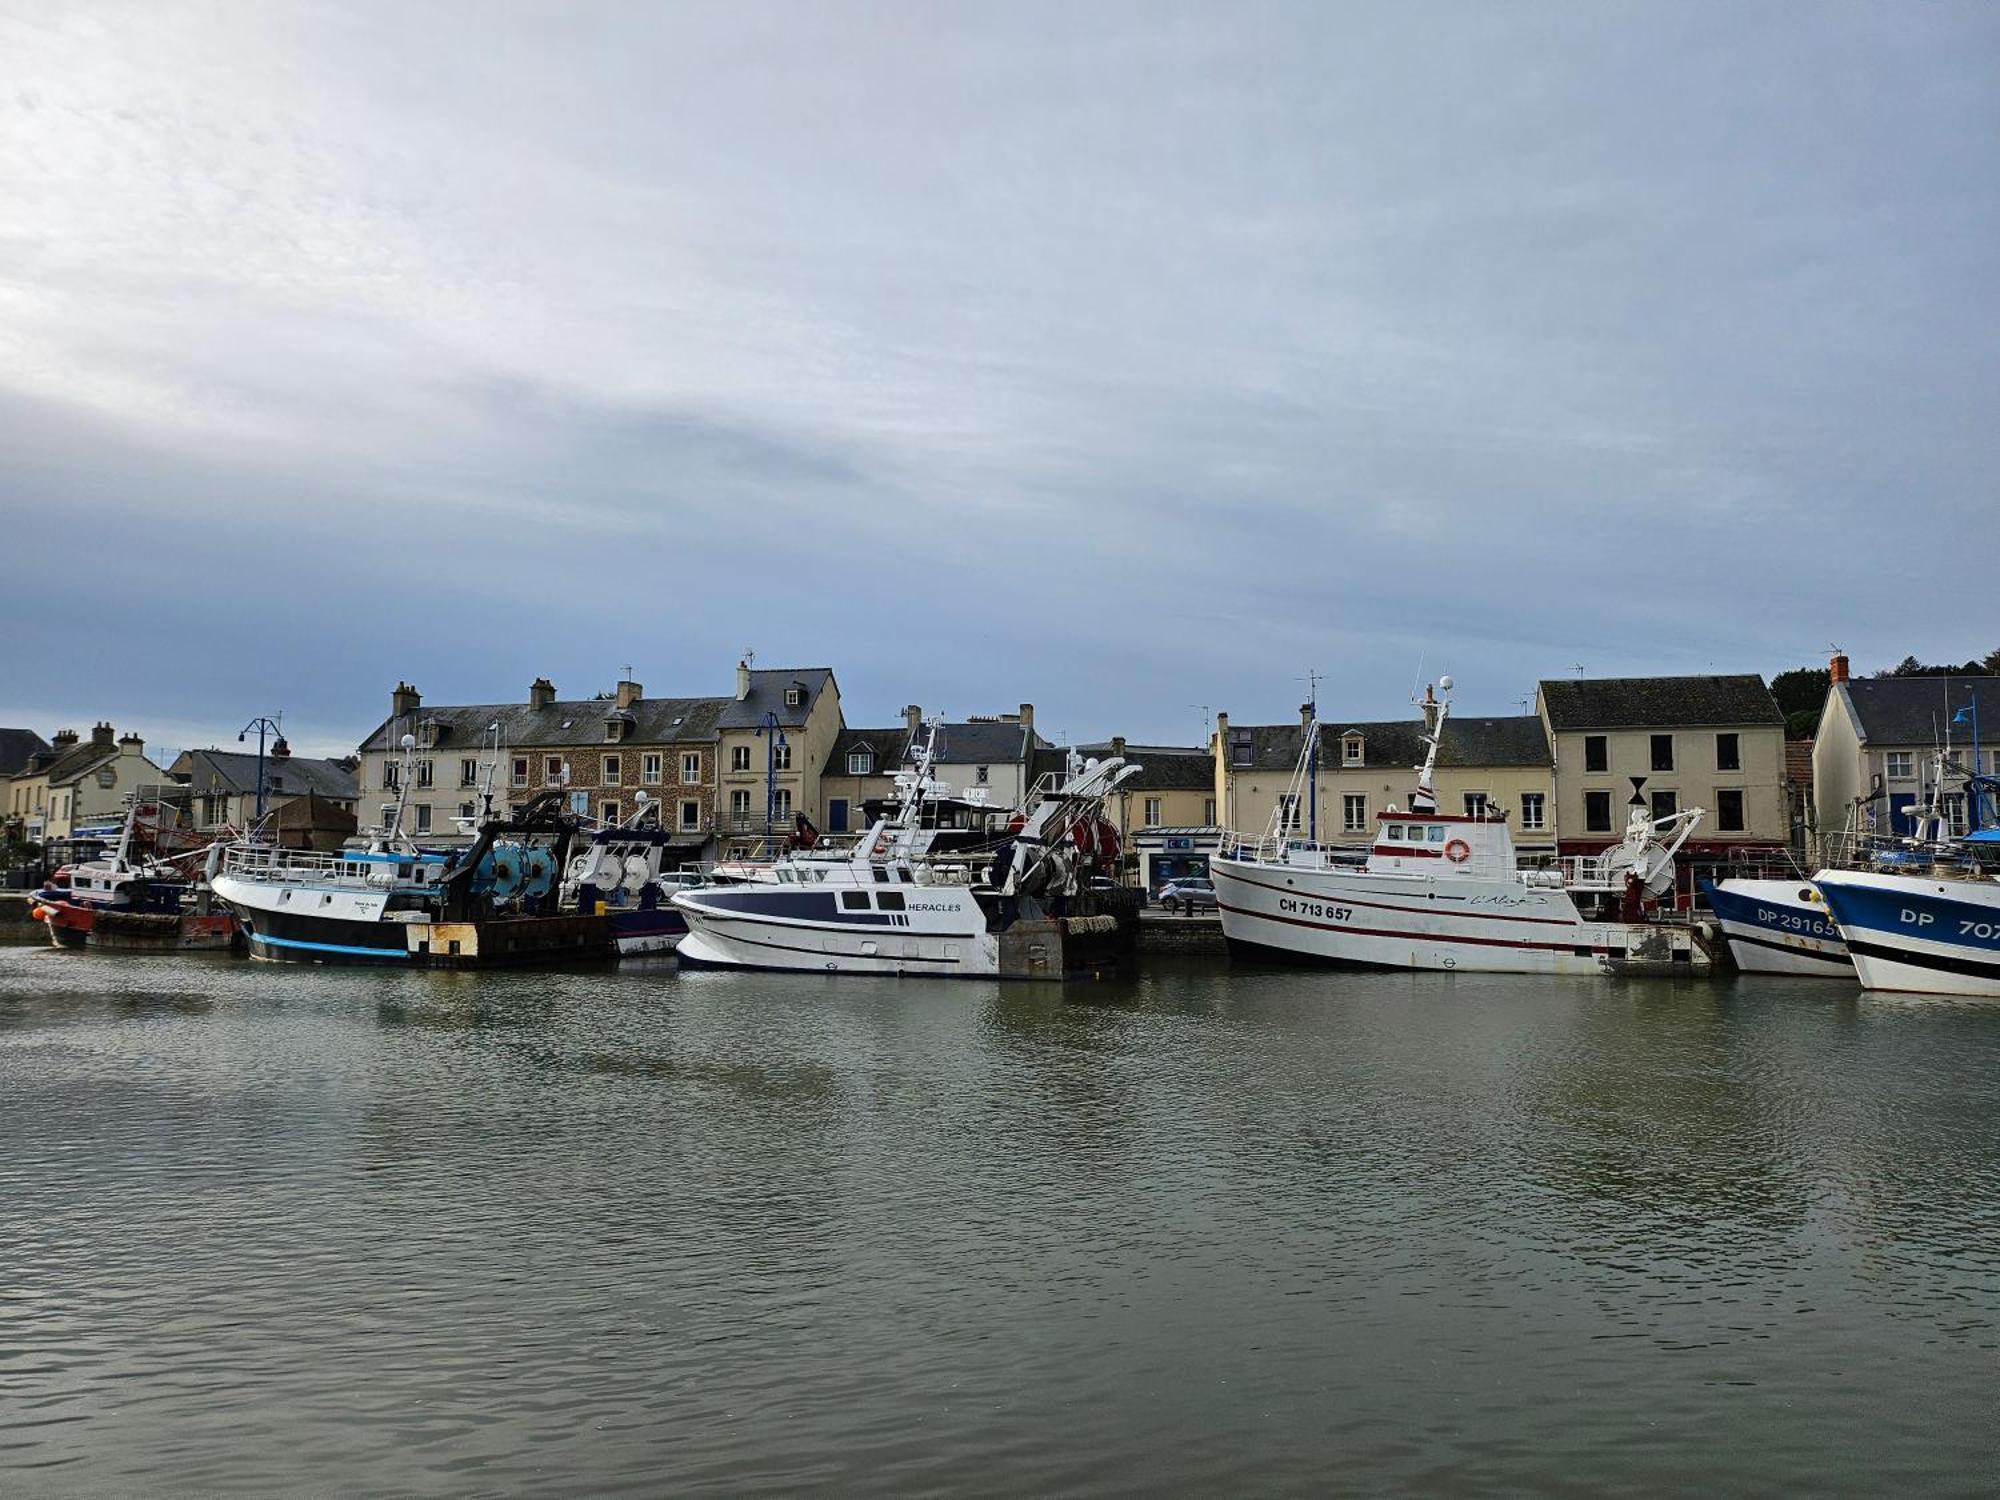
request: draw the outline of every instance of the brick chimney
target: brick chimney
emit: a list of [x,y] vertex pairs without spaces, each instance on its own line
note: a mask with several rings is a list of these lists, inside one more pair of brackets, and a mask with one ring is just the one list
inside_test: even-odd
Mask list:
[[269,754],[272,759],[279,760],[289,759],[291,752],[288,742],[280,735],[271,746]]
[[421,694],[407,682],[400,681],[392,693],[392,718],[406,718],[414,714],[421,705]]
[[619,710],[628,710],[643,698],[643,686],[637,682],[621,680],[617,685],[616,705]]
[[556,691],[554,685],[545,677],[539,677],[530,685],[528,697],[529,707],[536,709],[543,709],[549,707],[556,701]]
[[1845,654],[1836,652],[1830,659],[1830,685],[1848,681],[1850,676],[1849,659]]
[[1121,735],[1112,737],[1110,754],[1112,758],[1123,759],[1126,752],[1126,739]]
[[79,741],[79,735],[74,730],[64,729],[55,734],[52,739],[52,748],[59,752],[66,751],[76,746]]
[[115,747],[116,739],[114,728],[110,723],[101,721],[92,728],[92,747],[107,748]]
[[736,671],[736,701],[740,702],[747,701],[751,688],[751,670],[747,660],[738,660]]
[[1302,728],[1310,727],[1314,717],[1315,708],[1311,702],[1300,704],[1300,720]]
[[117,743],[122,750],[128,750],[134,754],[143,754],[145,740],[134,732],[128,732],[124,735],[120,736]]
[[1019,705],[1019,720],[1025,728],[1032,730],[1034,726],[1034,707],[1032,703],[1024,702]]
[[1220,753],[1226,753],[1226,749],[1229,726],[1229,715],[1225,712],[1217,712],[1215,716],[1215,743]]
[[921,729],[923,721],[923,710],[919,704],[909,704],[904,707],[903,713],[907,729],[913,734]]

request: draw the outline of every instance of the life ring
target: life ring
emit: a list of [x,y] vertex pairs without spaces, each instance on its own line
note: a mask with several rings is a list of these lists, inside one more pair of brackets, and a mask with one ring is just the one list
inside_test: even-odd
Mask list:
[[1444,844],[1443,854],[1445,858],[1455,864],[1463,864],[1469,857],[1471,852],[1469,844],[1464,839],[1454,838]]

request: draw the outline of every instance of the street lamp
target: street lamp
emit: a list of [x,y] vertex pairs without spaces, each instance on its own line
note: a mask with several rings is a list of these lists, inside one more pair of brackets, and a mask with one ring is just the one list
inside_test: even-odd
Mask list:
[[767,855],[772,844],[775,815],[775,752],[778,747],[788,747],[780,722],[774,711],[767,710],[755,731],[757,736],[767,738],[767,786],[765,844]]
[[266,716],[257,716],[239,732],[239,743],[246,743],[248,731],[255,728],[259,735],[257,758],[256,823],[261,825],[265,815],[266,796],[265,765],[267,732],[275,741],[273,751],[289,753],[284,741],[279,721]]

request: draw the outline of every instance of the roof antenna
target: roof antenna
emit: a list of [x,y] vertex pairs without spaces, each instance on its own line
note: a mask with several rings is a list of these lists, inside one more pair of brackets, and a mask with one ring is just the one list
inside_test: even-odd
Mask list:
[[1572,669],[1580,680],[1585,676],[1585,666],[1581,663],[1573,664]]

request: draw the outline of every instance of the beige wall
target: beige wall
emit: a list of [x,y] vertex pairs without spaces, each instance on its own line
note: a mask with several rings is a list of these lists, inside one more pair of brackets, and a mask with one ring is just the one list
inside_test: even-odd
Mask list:
[[[1699,842],[1787,843],[1790,831],[1784,791],[1784,744],[1782,726],[1565,730],[1551,733],[1556,759],[1556,822],[1564,841],[1610,841],[1621,838],[1633,789],[1630,776],[1644,776],[1643,795],[1672,790],[1680,810],[1701,807],[1709,812],[1693,836]],[[1718,827],[1716,791],[1727,787],[1744,793],[1744,829],[1731,831]],[[1611,829],[1589,829],[1584,802],[1588,791],[1610,792]],[[1741,768],[1730,772],[1718,769],[1718,735],[1736,734]],[[1651,756],[1653,735],[1673,736],[1674,769],[1654,771]],[[1601,735],[1606,740],[1607,766],[1603,772],[1586,770],[1586,739]]]
[[[1506,811],[1517,848],[1528,853],[1553,849],[1558,832],[1557,803],[1552,770],[1542,767],[1438,767],[1435,783],[1440,809],[1449,813],[1463,812],[1467,793],[1484,793],[1489,803]],[[1393,805],[1407,810],[1415,781],[1414,771],[1322,766],[1317,777],[1320,842],[1330,844],[1364,845],[1373,841],[1376,815]],[[1245,834],[1268,831],[1280,797],[1290,790],[1292,771],[1235,770],[1219,764],[1218,777],[1223,789],[1219,812],[1225,825]],[[1526,793],[1540,794],[1544,812],[1542,828],[1523,826],[1523,802]],[[1359,827],[1345,827],[1345,799],[1349,794],[1364,798]],[[1302,808],[1298,821],[1302,833],[1309,814]]]
[[117,755],[73,780],[52,786],[46,774],[17,777],[10,783],[8,809],[11,816],[17,803],[29,838],[42,840],[69,836],[77,826],[109,821],[125,814],[125,799],[140,788],[168,783],[165,772],[143,755],[143,746],[128,744],[119,746]]
[[[752,844],[762,839],[765,825],[767,780],[766,741],[751,728],[722,729],[718,749],[720,768],[717,804],[719,843],[726,857],[730,846]],[[776,773],[775,788],[789,793],[793,814],[803,811],[810,817],[824,816],[824,802],[821,789],[833,743],[843,727],[837,688],[830,677],[811,709],[805,726],[783,731],[791,753],[790,769]],[[747,794],[748,815],[740,824],[730,814],[735,793]],[[791,832],[791,818],[781,816],[771,831],[779,838]],[[737,748],[747,748],[749,769],[735,770]]]
[[[1207,826],[1210,822],[1208,805],[1215,797],[1209,789],[1141,789],[1121,790],[1113,794],[1110,807],[1111,820],[1120,833],[1122,844],[1129,849],[1133,835],[1147,827],[1190,827]],[[1160,815],[1157,820],[1149,822],[1146,816],[1148,799],[1160,799]]]

